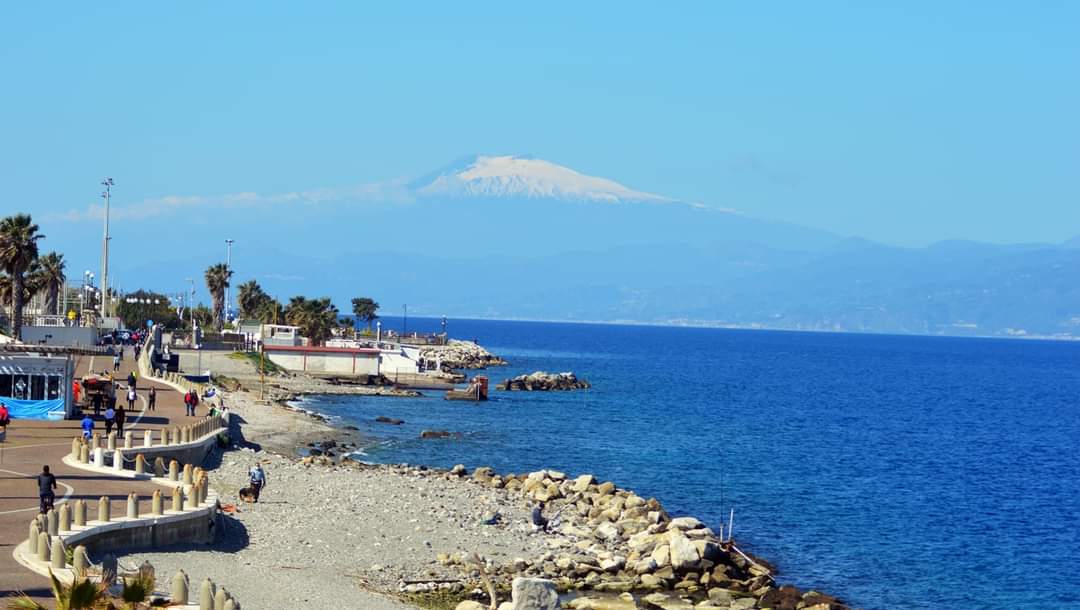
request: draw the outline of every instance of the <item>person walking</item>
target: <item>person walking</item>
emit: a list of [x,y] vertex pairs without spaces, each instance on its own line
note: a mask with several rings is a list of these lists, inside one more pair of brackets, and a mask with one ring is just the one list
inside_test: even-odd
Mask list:
[[40,507],[40,511],[43,515],[53,508],[55,497],[55,489],[58,487],[55,476],[51,473],[48,465],[44,465],[42,469],[42,473],[37,476],[37,480],[39,487]]
[[249,483],[252,490],[253,500],[254,502],[258,502],[261,490],[266,485],[267,479],[266,474],[261,465],[257,463],[249,470]]
[[115,417],[115,422],[117,430],[117,435],[121,437],[124,433],[124,430],[123,430],[126,419],[126,412],[122,405],[116,410]]
[[148,403],[147,406],[147,410],[151,411],[155,411],[156,403],[156,390],[154,387],[150,387],[147,399]]
[[89,440],[93,434],[94,426],[94,421],[89,414],[86,414],[81,422],[81,428],[83,432],[83,436],[85,440]]
[[106,435],[108,436],[111,432],[113,426],[115,422],[115,416],[116,412],[111,404],[104,412],[104,418],[106,429]]
[[185,415],[190,416],[192,412],[192,408],[191,404],[192,398],[192,393],[189,389],[184,395],[183,399],[185,406]]
[[102,404],[102,397],[100,393],[95,393],[91,398],[91,402],[93,406],[95,416],[100,415]]
[[127,393],[128,409],[133,411],[134,406],[137,396],[136,390],[133,385],[131,388],[130,386]]
[[129,387],[132,388],[136,387],[136,377],[134,371],[128,373],[127,382]]
[[113,363],[113,370],[114,372],[119,370],[120,366],[121,357],[119,353],[115,355],[114,354]]
[[10,421],[11,417],[10,412],[7,406],[2,402],[0,402],[0,427],[5,433]]

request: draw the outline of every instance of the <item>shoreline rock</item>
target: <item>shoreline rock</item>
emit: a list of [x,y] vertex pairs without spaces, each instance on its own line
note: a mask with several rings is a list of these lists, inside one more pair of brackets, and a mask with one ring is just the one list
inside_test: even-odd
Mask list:
[[421,348],[421,357],[427,360],[440,362],[442,370],[449,373],[461,369],[483,369],[494,366],[504,366],[509,363],[500,357],[491,353],[477,343],[469,341],[451,340],[444,346],[426,346]]
[[591,388],[591,383],[579,378],[572,372],[566,372],[554,374],[541,371],[537,371],[530,374],[521,375],[504,381],[496,386],[496,390],[511,391],[566,391]]

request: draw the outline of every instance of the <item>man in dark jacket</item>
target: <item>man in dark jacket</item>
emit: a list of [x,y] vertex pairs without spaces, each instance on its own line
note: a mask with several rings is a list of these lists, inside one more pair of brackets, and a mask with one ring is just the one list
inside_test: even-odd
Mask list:
[[54,475],[50,473],[50,469],[48,465],[43,465],[42,473],[37,476],[37,481],[39,486],[40,510],[42,514],[53,508],[55,497],[55,490],[58,486]]

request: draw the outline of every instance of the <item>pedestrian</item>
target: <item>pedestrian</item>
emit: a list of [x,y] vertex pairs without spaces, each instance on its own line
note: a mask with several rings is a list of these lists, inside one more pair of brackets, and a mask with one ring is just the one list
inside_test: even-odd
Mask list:
[[136,390],[134,386],[130,387],[129,388],[127,393],[128,409],[133,411],[135,402],[137,398]]
[[106,435],[109,435],[115,422],[115,411],[112,405],[109,405],[104,414],[104,418],[106,429]]
[[126,419],[126,412],[122,405],[116,410],[115,417],[115,422],[117,430],[117,435],[121,437],[124,433],[123,429]]
[[150,411],[154,411],[156,406],[156,389],[153,387],[151,387],[148,394],[148,402],[147,409]]
[[4,403],[0,402],[0,426],[6,433],[6,429],[10,422],[11,417],[10,412],[8,408]]
[[40,511],[43,515],[53,508],[54,504],[55,496],[54,490],[58,487],[55,476],[50,473],[50,469],[48,465],[44,465],[42,469],[42,473],[37,476],[37,480],[39,487],[40,507]]
[[183,399],[185,406],[185,415],[190,417],[192,410],[191,402],[192,400],[192,393],[189,389],[184,395]]
[[136,387],[136,377],[134,371],[133,371],[128,374],[127,381],[129,387],[132,388]]
[[199,401],[199,397],[198,392],[193,389],[191,393],[192,397],[191,402],[191,409],[190,416],[196,416],[196,409],[198,405]]
[[81,423],[81,427],[83,432],[84,439],[88,440],[92,437],[94,428],[94,421],[88,413],[84,417]]
[[99,416],[101,411],[102,403],[102,395],[96,392],[91,398],[95,416]]
[[114,355],[113,364],[113,370],[114,372],[119,370],[120,366],[121,357],[119,353],[118,354]]
[[266,486],[267,478],[265,472],[260,464],[256,463],[249,471],[249,483],[252,490],[253,500],[254,502],[258,502],[261,489]]

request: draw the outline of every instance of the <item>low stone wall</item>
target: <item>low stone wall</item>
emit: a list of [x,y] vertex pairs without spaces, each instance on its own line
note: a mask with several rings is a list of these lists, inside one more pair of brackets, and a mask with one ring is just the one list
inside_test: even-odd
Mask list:
[[173,460],[188,464],[201,464],[216,444],[218,434],[228,431],[232,414],[226,412],[220,415],[209,416],[184,425],[163,428],[158,431],[145,430],[140,433],[129,431],[121,438],[113,432],[106,436],[96,432],[87,443],[80,437],[73,438],[70,458],[75,462],[100,466],[111,466],[116,470],[123,470],[124,463],[135,469],[135,461],[140,454],[147,463],[159,458],[167,462]]

